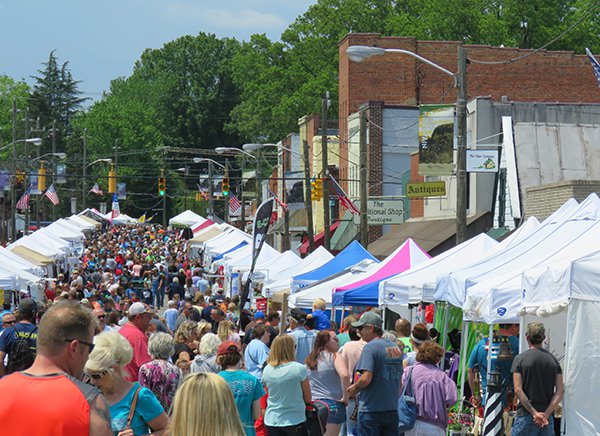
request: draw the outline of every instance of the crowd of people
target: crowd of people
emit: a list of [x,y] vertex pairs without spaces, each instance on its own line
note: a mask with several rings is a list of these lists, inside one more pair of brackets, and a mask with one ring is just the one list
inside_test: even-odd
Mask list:
[[[147,434],[194,435],[311,435],[306,405],[317,404],[324,412],[324,435],[398,435],[398,400],[403,385],[410,384],[417,406],[416,423],[407,436],[444,435],[448,424],[448,408],[457,402],[456,377],[438,366],[447,356],[428,326],[398,319],[394,330],[386,331],[377,309],[344,318],[341,330],[325,314],[325,301],[315,300],[311,314],[296,308],[283,315],[273,308],[266,313],[240,308],[237,297],[225,297],[220,276],[207,275],[200,262],[187,257],[185,241],[172,231],[142,225],[111,230],[88,239],[78,266],[61,272],[46,290],[46,303],[23,297],[15,308],[5,303],[0,336],[0,421],[5,434],[51,435],[78,434],[127,436]],[[514,388],[521,405],[515,428],[528,435],[533,430],[548,431],[563,388],[560,367],[549,353],[542,354],[543,326],[536,324],[526,330],[533,351],[513,359]],[[543,384],[532,374],[541,369],[553,382]],[[469,382],[475,370],[479,344],[470,363]],[[282,315],[289,329],[282,330]]]

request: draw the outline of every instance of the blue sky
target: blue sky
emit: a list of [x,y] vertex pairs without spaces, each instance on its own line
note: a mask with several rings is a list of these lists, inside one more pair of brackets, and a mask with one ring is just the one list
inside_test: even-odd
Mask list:
[[80,88],[84,95],[98,100],[104,90],[108,90],[110,82],[113,78],[130,75],[135,62],[146,48],[160,48],[165,43],[184,35],[194,35],[203,32],[245,40],[255,33],[265,33],[273,40],[279,39],[282,31],[317,0],[188,0],[0,0],[0,73],[32,83],[31,78],[48,58],[50,51],[54,49],[60,62],[67,61],[75,79],[82,81]]

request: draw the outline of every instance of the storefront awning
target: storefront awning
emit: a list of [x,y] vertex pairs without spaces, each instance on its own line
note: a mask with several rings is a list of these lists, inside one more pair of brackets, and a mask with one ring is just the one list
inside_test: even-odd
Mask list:
[[[444,219],[409,221],[397,226],[380,238],[369,245],[367,250],[374,256],[379,259],[383,259],[390,254],[410,237],[414,240],[416,244],[433,256],[455,246],[456,220],[452,218],[450,219]],[[469,238],[485,231],[491,227],[492,223],[492,215],[488,212],[483,212],[467,218],[467,237]]]

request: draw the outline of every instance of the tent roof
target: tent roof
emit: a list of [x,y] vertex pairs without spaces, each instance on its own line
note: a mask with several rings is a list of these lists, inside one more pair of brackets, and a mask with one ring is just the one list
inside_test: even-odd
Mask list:
[[291,281],[293,276],[314,270],[318,268],[335,257],[323,247],[319,247],[294,266],[284,270],[273,276],[267,279],[263,287],[263,294],[266,296],[270,296],[275,292],[281,291],[286,289],[290,289],[291,285]]
[[317,269],[293,277],[292,289],[296,290],[303,286],[305,286],[342,271],[350,266],[354,265],[364,259],[376,259],[357,241],[353,241],[345,249],[332,259]]
[[174,226],[183,227],[187,227],[200,224],[204,222],[205,218],[197,214],[190,210],[187,210],[177,215],[169,220],[169,225]]
[[212,220],[208,219],[206,219],[203,223],[199,224],[199,225],[192,228],[192,231],[194,235],[206,228],[215,224]]
[[102,226],[101,222],[96,221],[96,220],[89,217],[90,216],[82,215],[75,215],[76,218],[93,225],[95,228],[99,228]]
[[459,245],[408,270],[382,281],[379,286],[379,304],[384,305],[406,305],[410,302],[415,303],[422,301],[432,302],[436,281],[438,275],[472,263],[477,260],[489,254],[491,250],[499,246],[498,242],[487,235],[482,233],[474,238],[468,240]]
[[24,259],[37,265],[43,266],[50,265],[54,263],[53,259],[33,250],[22,245],[14,246],[9,250],[18,255],[24,258]]
[[332,302],[332,293],[333,289],[344,284],[356,281],[369,276],[379,263],[376,259],[367,258],[361,260],[355,264],[337,273],[327,277],[289,296],[288,300],[291,307],[311,308],[313,303],[316,298],[323,298],[329,306]]
[[215,224],[210,226],[197,233],[193,238],[189,240],[189,243],[203,243],[217,236],[222,234],[224,232]]
[[393,275],[403,272],[428,260],[431,257],[419,247],[413,240],[409,238],[389,256],[382,262],[370,271],[370,275],[358,281],[345,286],[337,287],[333,298],[333,305],[347,305],[374,306],[378,305],[378,290],[380,281]]
[[523,262],[528,262],[542,254],[563,246],[576,235],[589,228],[600,216],[600,200],[596,194],[592,194],[578,206],[569,201],[543,222],[537,230],[525,237],[515,239],[504,249],[463,268],[455,270],[450,274],[446,274],[440,277],[437,282],[435,296],[436,300],[449,301],[453,306],[462,307],[466,298],[467,288],[487,279],[493,274],[511,274],[517,268],[523,266]]

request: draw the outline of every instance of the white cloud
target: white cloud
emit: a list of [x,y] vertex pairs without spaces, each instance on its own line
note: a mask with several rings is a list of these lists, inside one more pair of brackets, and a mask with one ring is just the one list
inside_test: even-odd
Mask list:
[[220,9],[212,8],[200,5],[180,2],[173,2],[168,4],[166,12],[168,18],[173,21],[183,24],[192,22],[201,23],[215,29],[239,29],[264,32],[268,32],[274,28],[279,29],[284,28],[287,24],[284,19],[274,14],[247,9],[237,10],[232,5],[231,9]]

